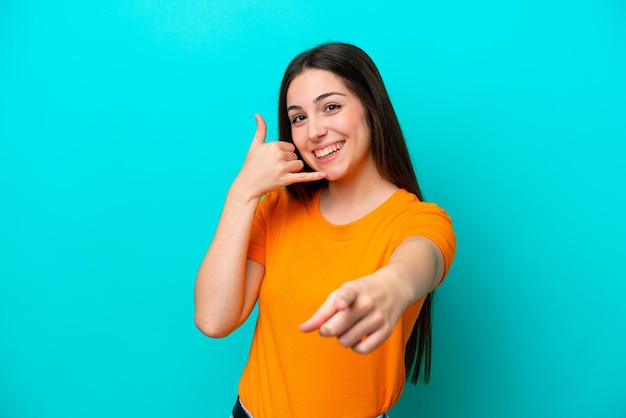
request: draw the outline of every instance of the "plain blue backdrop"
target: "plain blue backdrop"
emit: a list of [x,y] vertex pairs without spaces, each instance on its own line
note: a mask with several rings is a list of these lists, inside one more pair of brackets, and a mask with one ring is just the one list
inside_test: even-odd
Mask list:
[[253,318],[228,338],[214,341],[203,336],[193,325],[193,286],[197,267],[211,239],[228,186],[237,173],[255,129],[253,113],[262,113],[269,122],[269,138],[276,138],[277,96],[282,73],[293,55],[326,40],[353,42],[366,50],[379,66],[401,121],[425,196],[446,208],[453,217],[458,238],[458,255],[436,301],[432,383],[406,388],[392,418],[626,417],[626,268],[625,188],[626,94],[626,5],[618,0],[439,1],[394,2],[178,1],[4,1],[0,5],[0,412],[2,418],[152,417],[227,417],[250,344]]

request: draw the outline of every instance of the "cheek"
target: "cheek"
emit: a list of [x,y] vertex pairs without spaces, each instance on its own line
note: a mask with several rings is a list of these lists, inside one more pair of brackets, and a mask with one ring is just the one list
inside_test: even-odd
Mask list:
[[305,150],[301,150],[300,148],[296,147],[300,158],[301,159],[308,165],[310,166],[314,163],[314,159],[310,152],[308,152]]
[[295,147],[300,159],[302,159],[307,165],[312,166],[315,160],[312,155],[311,152],[307,151],[305,146],[306,142],[306,140],[303,142],[298,140],[297,136],[292,136]]
[[298,150],[298,151],[302,151],[303,150],[306,143],[306,139],[301,130],[296,129],[292,129],[291,136],[292,134],[292,139],[294,144]]

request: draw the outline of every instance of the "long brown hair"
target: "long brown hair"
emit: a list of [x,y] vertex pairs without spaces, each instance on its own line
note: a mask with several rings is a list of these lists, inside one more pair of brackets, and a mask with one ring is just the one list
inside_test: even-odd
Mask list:
[[[293,143],[290,120],[287,113],[286,97],[288,88],[295,77],[308,69],[314,68],[329,71],[340,77],[350,91],[358,96],[366,110],[368,123],[371,131],[371,151],[376,168],[383,178],[423,199],[400,125],[379,72],[371,58],[361,49],[353,45],[342,43],[326,43],[302,53],[294,58],[287,68],[282,81],[279,98],[279,132],[280,140]],[[413,384],[417,383],[421,371],[423,371],[424,382],[428,383],[430,374],[432,343],[432,332],[431,315],[434,292],[430,292],[426,298],[405,349],[405,368],[407,376]],[[325,187],[329,183],[324,179],[316,182],[298,183],[287,186],[287,190],[293,195],[306,202],[315,191]],[[310,167],[305,163],[304,171],[311,171]]]

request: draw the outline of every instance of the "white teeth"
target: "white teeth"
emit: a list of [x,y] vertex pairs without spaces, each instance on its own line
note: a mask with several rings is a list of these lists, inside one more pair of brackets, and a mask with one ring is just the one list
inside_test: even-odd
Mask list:
[[333,145],[328,146],[323,149],[314,151],[315,156],[319,159],[327,156],[337,151],[343,147],[344,143],[345,142],[340,142],[342,143],[331,144]]

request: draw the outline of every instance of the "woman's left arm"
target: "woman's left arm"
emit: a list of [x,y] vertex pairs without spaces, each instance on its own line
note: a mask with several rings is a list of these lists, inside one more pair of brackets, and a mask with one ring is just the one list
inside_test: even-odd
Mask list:
[[365,354],[371,352],[383,343],[391,334],[395,325],[407,307],[435,289],[442,281],[445,268],[442,252],[434,242],[424,237],[409,237],[393,253],[387,265],[370,275],[346,283],[332,293],[312,317],[300,326],[300,331],[307,332],[319,330],[321,336],[336,337],[343,346],[350,347],[357,352]]

